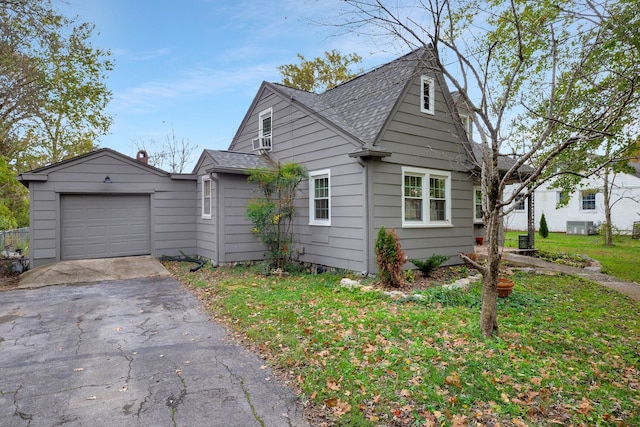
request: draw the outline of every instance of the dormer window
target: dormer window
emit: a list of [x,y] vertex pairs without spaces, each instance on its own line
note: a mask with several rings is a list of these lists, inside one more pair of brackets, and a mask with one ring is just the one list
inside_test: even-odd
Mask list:
[[468,141],[473,141],[473,121],[470,116],[462,114],[460,114],[460,118],[464,129],[467,135],[468,139]]
[[273,113],[272,108],[262,111],[259,115],[259,127],[258,138],[253,140],[253,150],[266,150],[270,151],[272,148],[272,117]]
[[435,94],[434,85],[435,87],[433,78],[426,76],[421,76],[421,112],[429,114],[435,114],[435,105],[434,92]]

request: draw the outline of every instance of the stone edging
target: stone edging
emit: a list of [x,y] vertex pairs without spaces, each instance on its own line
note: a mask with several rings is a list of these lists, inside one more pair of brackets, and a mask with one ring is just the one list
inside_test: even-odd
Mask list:
[[[362,285],[358,280],[354,280],[347,278],[343,278],[340,282],[340,286],[346,289],[358,289],[364,292],[369,292],[374,291],[379,292],[392,299],[403,299],[421,300],[426,299],[424,295],[416,293],[410,294],[400,291],[392,291],[380,290],[368,285]],[[459,279],[452,283],[441,286],[445,289],[463,289],[468,287],[472,283],[479,281],[481,277],[480,274]]]

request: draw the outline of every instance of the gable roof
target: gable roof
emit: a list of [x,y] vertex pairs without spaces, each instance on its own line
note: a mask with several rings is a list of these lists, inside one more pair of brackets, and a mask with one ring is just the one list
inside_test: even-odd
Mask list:
[[245,153],[217,150],[212,150],[206,149],[203,154],[207,155],[213,161],[213,166],[207,169],[207,172],[227,173],[236,174],[246,174],[250,169],[265,168],[273,168],[274,162],[266,156],[258,155],[254,153]]
[[408,83],[415,74],[418,67],[425,57],[426,49],[419,49],[361,75],[319,94],[309,92],[274,83],[267,84],[274,90],[298,102],[351,135],[362,143],[370,145],[374,143]]
[[49,173],[69,167],[92,158],[97,158],[103,156],[107,156],[118,159],[133,166],[141,168],[160,176],[170,176],[177,179],[189,179],[192,177],[187,174],[174,174],[137,160],[112,149],[106,148],[101,148],[80,155],[47,165],[22,173],[18,174],[18,180],[28,187],[28,181],[46,181]]

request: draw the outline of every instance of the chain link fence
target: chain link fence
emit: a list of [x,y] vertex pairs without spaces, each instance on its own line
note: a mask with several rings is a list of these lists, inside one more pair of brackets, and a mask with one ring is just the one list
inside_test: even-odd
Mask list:
[[0,251],[4,252],[5,256],[11,253],[17,253],[24,256],[28,254],[29,246],[29,237],[30,229],[27,227],[17,229],[0,231]]

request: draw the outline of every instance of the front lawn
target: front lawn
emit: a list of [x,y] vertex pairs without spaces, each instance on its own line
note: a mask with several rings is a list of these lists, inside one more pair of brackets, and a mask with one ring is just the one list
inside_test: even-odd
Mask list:
[[313,417],[311,425],[374,426],[559,425],[640,425],[640,328],[637,303],[599,285],[571,277],[514,273],[515,291],[509,298],[499,300],[499,338],[483,339],[479,333],[480,283],[467,290],[447,291],[436,287],[422,292],[428,296],[423,302],[390,300],[379,293],[340,288],[340,276],[327,274],[293,276],[282,278],[261,276],[247,268],[205,268],[190,274],[188,265],[169,262],[164,265],[203,300],[214,316],[228,325],[264,355],[276,370],[285,374],[295,385]]
[[[603,273],[609,274],[624,280],[640,283],[640,239],[631,239],[631,236],[614,236],[614,246],[604,246],[604,237],[600,235],[585,236],[581,235],[570,235],[563,233],[551,233],[545,240],[537,233],[535,237],[535,248],[547,252],[573,254],[582,254],[597,260],[601,263]],[[505,232],[505,247],[518,247],[518,235],[524,232]]]

